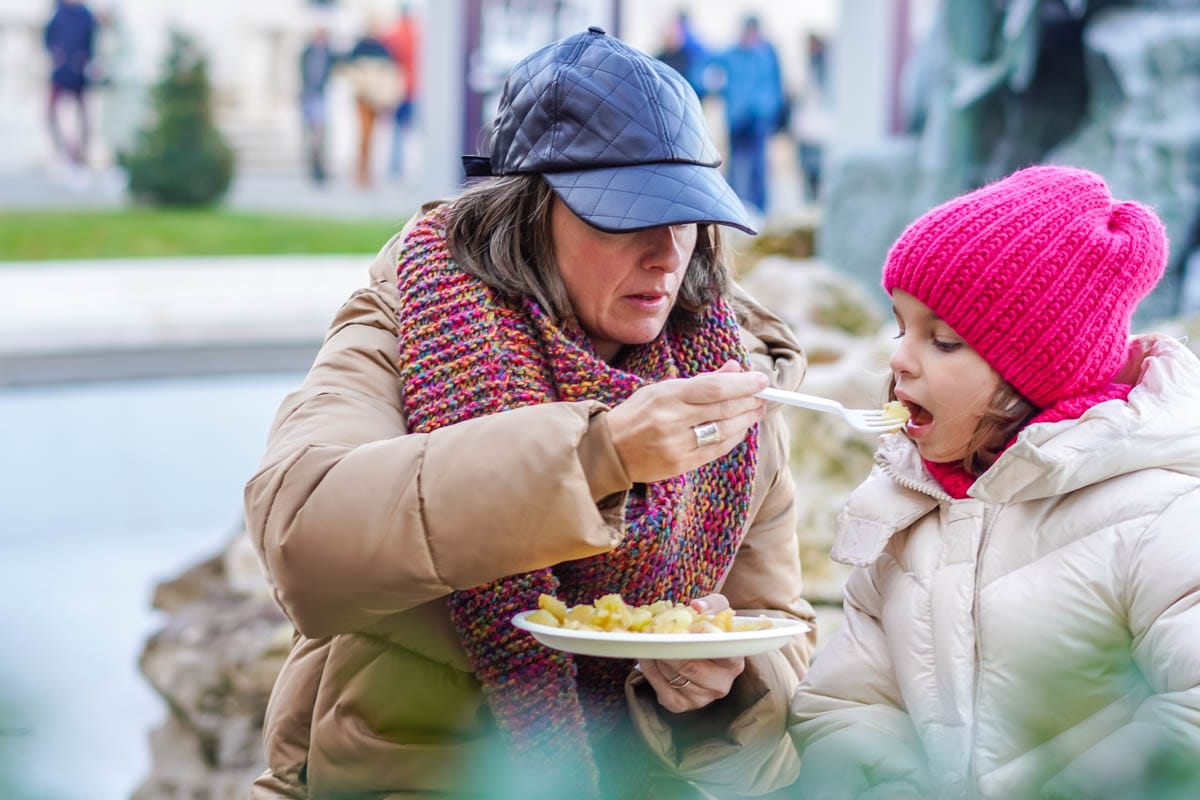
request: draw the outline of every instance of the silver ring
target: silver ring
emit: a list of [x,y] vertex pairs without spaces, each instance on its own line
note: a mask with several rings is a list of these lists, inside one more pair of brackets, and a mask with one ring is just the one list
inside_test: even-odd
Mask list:
[[721,440],[719,428],[716,422],[707,422],[692,427],[696,442],[698,448],[716,444]]
[[[679,690],[685,688],[691,684],[691,681],[678,673],[675,677],[668,681],[668,685]],[[682,682],[678,682],[681,680],[682,678]]]

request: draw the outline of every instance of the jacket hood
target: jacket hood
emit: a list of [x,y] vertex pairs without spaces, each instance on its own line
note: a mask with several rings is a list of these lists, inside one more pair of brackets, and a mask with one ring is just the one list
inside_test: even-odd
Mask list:
[[[1128,361],[1116,380],[1134,385],[1126,401],[1107,401],[1094,406],[1077,419],[1030,425],[1018,435],[1017,441],[970,487],[970,496],[989,503],[1019,502],[1060,495],[1124,474],[1155,467],[1200,476],[1200,360],[1178,341],[1164,336],[1146,336],[1131,340]],[[901,435],[892,435],[880,448],[875,459],[887,473],[909,483],[933,483],[921,464],[915,445]]]

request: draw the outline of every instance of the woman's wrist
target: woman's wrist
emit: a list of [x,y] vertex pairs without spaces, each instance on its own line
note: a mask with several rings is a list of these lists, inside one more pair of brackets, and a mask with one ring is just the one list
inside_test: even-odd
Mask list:
[[608,412],[598,405],[589,417],[588,426],[578,444],[578,457],[594,501],[600,503],[604,498],[629,490],[633,485],[613,443],[608,424]]

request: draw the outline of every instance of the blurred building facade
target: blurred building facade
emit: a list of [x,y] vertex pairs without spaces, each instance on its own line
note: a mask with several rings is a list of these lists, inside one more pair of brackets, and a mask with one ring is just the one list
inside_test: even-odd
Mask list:
[[[299,106],[299,56],[307,36],[318,26],[328,28],[335,48],[348,49],[371,23],[390,24],[404,5],[412,9],[423,27],[422,94],[433,99],[422,104],[414,138],[421,143],[410,156],[425,194],[441,194],[458,184],[458,154],[473,147],[479,125],[489,117],[508,69],[516,60],[544,42],[598,23],[646,52],[656,52],[669,19],[681,10],[688,10],[698,36],[715,49],[730,45],[743,15],[757,13],[779,52],[786,85],[793,86],[806,79],[806,36],[834,37],[845,0],[807,0],[803,3],[685,0],[452,0],[274,0],[265,4],[232,0],[92,0],[87,4],[103,22],[97,45],[97,85],[91,93],[93,140],[89,160],[98,168],[113,163],[117,151],[128,146],[145,111],[145,92],[159,76],[170,30],[177,27],[195,37],[208,54],[218,122],[237,151],[239,169],[261,172],[303,172],[303,142]],[[42,29],[54,8],[54,0],[0,0],[0,173],[48,168],[53,155],[44,130],[48,60],[42,45]],[[347,88],[335,77],[329,86],[329,152],[332,171],[347,173],[355,151],[353,105]],[[884,102],[880,97],[855,91],[850,104],[864,108]],[[849,116],[857,131],[866,131],[859,114]],[[388,146],[380,143],[380,158],[386,160]]]

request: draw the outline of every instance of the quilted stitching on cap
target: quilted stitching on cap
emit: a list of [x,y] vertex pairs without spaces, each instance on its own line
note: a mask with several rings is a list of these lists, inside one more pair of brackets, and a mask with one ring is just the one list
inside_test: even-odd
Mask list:
[[732,224],[751,232],[744,207],[716,169],[721,158],[706,129],[699,100],[682,76],[668,66],[608,36],[591,32],[573,36],[535,52],[511,70],[495,122],[491,160],[492,174],[542,173],[574,212],[596,226],[613,230],[628,230],[687,221]]
[[[552,45],[534,54],[514,70],[504,92],[508,94],[517,86],[496,120],[494,169],[500,174],[666,161],[687,161],[709,165],[719,164],[719,154],[704,128],[698,101],[684,85],[683,78],[665,65],[654,62],[615,39],[598,36],[590,46],[578,51],[569,41]],[[638,75],[638,65],[653,75]]]

